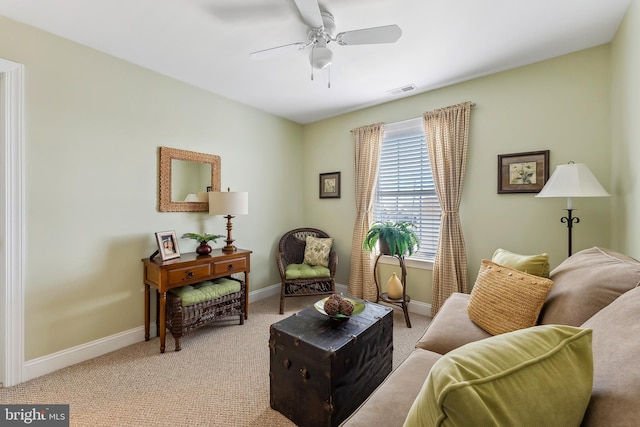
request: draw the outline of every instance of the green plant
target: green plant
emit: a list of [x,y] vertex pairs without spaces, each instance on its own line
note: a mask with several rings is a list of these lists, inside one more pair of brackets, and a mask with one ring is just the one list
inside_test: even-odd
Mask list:
[[363,249],[367,252],[373,252],[380,240],[380,250],[383,254],[397,256],[412,255],[419,246],[419,239],[415,231],[415,225],[409,221],[401,221],[397,222],[389,221],[376,221],[371,226],[364,240]]
[[222,238],[225,236],[220,235],[210,234],[186,233],[182,235],[182,238],[188,238],[193,239],[197,241],[202,245],[206,245],[209,241],[213,241],[215,243],[218,238]]

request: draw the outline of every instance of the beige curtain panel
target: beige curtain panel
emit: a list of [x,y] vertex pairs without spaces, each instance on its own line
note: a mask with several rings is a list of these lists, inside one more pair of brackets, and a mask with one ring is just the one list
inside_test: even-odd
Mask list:
[[470,111],[474,104],[469,102],[459,104],[425,113],[423,117],[426,137],[436,191],[442,210],[439,238],[433,269],[433,285],[432,316],[436,314],[446,299],[454,292],[467,292],[467,264],[466,251],[459,214],[459,210],[466,167]]
[[371,301],[377,301],[377,290],[373,277],[373,266],[374,260],[373,255],[363,252],[363,245],[364,239],[373,220],[373,210],[374,193],[378,172],[378,168],[383,135],[384,123],[379,123],[358,128],[352,131],[355,148],[355,188],[356,216],[352,240],[348,291],[351,295]]

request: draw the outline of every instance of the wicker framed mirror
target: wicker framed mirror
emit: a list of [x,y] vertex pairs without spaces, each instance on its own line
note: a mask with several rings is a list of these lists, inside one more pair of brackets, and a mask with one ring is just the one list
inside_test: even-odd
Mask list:
[[204,195],[207,191],[220,191],[221,161],[219,156],[200,153],[165,147],[159,147],[159,212],[209,212],[208,199],[201,197],[199,201],[184,201],[186,194]]

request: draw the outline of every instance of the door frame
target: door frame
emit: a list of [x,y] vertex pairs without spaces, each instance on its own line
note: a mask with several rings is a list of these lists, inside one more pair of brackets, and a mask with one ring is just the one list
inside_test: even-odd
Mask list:
[[24,143],[24,65],[0,58],[0,113],[3,117],[0,121],[0,164],[4,172],[0,173],[0,293],[2,297],[0,304],[0,383],[4,386],[13,386],[23,381],[24,363],[24,298],[25,294],[24,271],[25,214]]

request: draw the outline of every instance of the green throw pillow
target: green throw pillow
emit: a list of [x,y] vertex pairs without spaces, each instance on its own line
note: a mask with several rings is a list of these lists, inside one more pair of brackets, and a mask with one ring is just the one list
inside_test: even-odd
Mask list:
[[433,426],[579,426],[591,397],[593,379],[592,330],[559,325],[545,325],[516,331],[470,343],[448,353],[434,364],[404,423],[404,427]]
[[524,255],[513,253],[504,249],[499,248],[494,253],[492,257],[492,261],[498,264],[502,265],[534,275],[548,278],[550,273],[549,257],[547,253],[543,253],[535,255]]
[[332,244],[334,239],[332,238],[318,238],[310,236],[307,236],[304,257],[304,263],[314,266],[318,265],[328,267],[329,261],[329,255],[331,251]]

